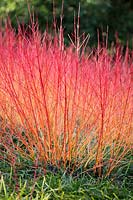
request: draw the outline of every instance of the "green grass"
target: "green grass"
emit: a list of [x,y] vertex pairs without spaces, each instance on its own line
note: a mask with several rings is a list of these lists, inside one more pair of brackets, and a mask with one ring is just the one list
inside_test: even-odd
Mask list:
[[129,200],[133,199],[133,192],[132,188],[133,188],[132,176],[133,168],[131,155],[129,155],[123,162],[121,166],[115,171],[113,173],[110,177],[106,178],[102,178],[94,177],[94,175],[86,172],[79,171],[72,175],[62,170],[58,170],[50,165],[47,168],[47,172],[45,176],[43,170],[39,165],[36,169],[33,165],[31,161],[25,161],[19,166],[15,170],[6,163],[4,161],[0,162],[0,200],[26,200],[30,199],[39,200],[84,200],[98,200],[102,199],[109,200],[107,199],[118,200]]

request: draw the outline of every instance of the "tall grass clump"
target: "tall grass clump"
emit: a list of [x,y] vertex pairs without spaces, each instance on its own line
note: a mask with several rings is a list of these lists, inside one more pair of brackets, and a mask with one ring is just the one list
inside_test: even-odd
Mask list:
[[0,30],[0,159],[5,160],[13,166],[15,166],[21,162],[21,157],[32,160],[35,163],[41,163],[45,170],[47,164],[65,169],[69,168],[72,172],[76,169],[82,166],[88,170],[94,170],[100,177],[104,171],[105,175],[109,175],[115,167],[119,165],[126,154],[132,149],[132,117],[133,109],[132,98],[133,92],[132,87],[133,79],[132,75],[133,71],[133,54],[127,50],[124,56],[120,47],[115,48],[115,53],[110,53],[107,48],[98,46],[98,49],[92,52],[91,54],[84,51],[80,52],[79,45],[74,47],[72,45],[65,47],[63,40],[62,29],[60,29],[60,33],[53,38],[45,32],[42,35],[34,25],[30,27],[32,34],[28,36],[19,29],[17,35],[12,28],[6,27],[4,31]]

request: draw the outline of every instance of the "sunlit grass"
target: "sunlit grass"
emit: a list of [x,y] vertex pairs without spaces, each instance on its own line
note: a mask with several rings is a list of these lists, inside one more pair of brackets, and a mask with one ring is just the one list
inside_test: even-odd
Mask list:
[[[120,200],[123,199],[127,200],[131,200],[133,195],[132,186],[131,173],[132,175],[132,161],[131,154],[129,154],[129,158],[127,157],[123,163],[123,167],[116,170],[118,171],[109,178],[105,178],[107,179],[95,177],[91,174],[86,172],[80,173],[81,171],[76,175],[72,176],[65,171],[56,171],[49,167],[47,169],[47,174],[43,176],[43,168],[39,167],[37,168],[33,168],[33,163],[28,161],[24,161],[22,166],[18,167],[16,171],[4,162],[0,162],[1,175],[0,176],[0,199],[3,200],[7,199],[13,200],[30,199],[43,200],[47,199],[48,200],[61,199],[65,200],[78,199],[85,200],[110,199],[116,199]],[[36,175],[34,174],[36,170]]]

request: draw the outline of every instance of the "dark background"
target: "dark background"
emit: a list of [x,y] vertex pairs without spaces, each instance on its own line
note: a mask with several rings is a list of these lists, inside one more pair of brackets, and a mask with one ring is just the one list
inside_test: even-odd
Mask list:
[[[109,33],[108,36],[108,44],[111,45],[116,39],[116,34],[119,40],[122,45],[126,46],[128,39],[128,44],[132,49],[133,43],[133,0],[80,0],[80,34],[85,33],[90,35],[89,46],[97,46],[97,29],[100,33],[100,40],[102,41],[106,36],[107,28]],[[26,0],[0,0],[0,18],[2,22],[6,21],[7,16],[9,16],[11,20],[13,28],[17,28],[17,20],[22,24],[28,24],[30,20],[30,17]],[[53,28],[53,5],[52,0],[30,0],[28,1],[31,12],[34,13],[35,20],[38,19],[39,27],[41,31],[45,31],[47,24],[50,32]],[[77,15],[79,4],[79,0],[64,0],[63,23],[65,38],[65,42],[67,45],[70,41],[67,35],[73,33],[74,16],[74,12],[76,17]],[[62,0],[55,0],[54,6],[54,10],[56,14],[56,18],[57,26],[59,29]]]

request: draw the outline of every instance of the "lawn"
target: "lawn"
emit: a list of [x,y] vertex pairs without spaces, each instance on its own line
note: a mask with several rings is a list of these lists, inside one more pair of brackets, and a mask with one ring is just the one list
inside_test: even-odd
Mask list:
[[23,163],[23,167],[17,168],[17,173],[10,168],[8,164],[0,162],[1,175],[0,182],[0,199],[3,200],[22,200],[26,199],[47,200],[52,200],[56,199],[69,200],[73,199],[74,200],[98,200],[102,199],[119,200],[133,200],[133,187],[132,176],[133,164],[131,167],[131,155],[127,155],[127,160],[123,161],[123,167],[116,170],[116,172],[109,177],[105,179],[106,178],[100,178],[96,177],[91,173],[84,172],[81,170],[76,175],[71,175],[66,172],[61,170],[57,171],[49,167],[47,169],[47,173],[44,177],[43,173],[43,169],[39,166],[37,169],[33,168],[33,163],[27,162],[29,163]]

